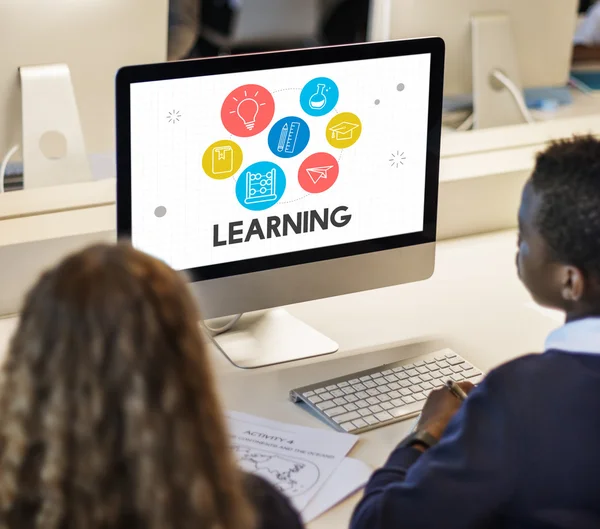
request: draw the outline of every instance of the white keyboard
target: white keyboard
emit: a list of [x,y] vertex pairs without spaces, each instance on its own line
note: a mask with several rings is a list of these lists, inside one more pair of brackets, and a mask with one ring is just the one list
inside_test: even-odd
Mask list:
[[302,402],[327,423],[339,431],[357,434],[413,417],[419,414],[430,391],[445,384],[450,379],[458,382],[466,380],[476,384],[483,378],[482,372],[449,349],[448,349],[359,372],[292,390],[289,397],[295,402]]

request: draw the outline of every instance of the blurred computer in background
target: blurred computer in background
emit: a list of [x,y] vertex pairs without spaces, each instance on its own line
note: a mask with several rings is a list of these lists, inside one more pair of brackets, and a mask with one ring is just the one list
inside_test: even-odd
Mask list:
[[115,149],[114,100],[114,80],[117,70],[124,65],[163,61],[166,57],[168,0],[89,0],[76,2],[71,0],[10,0],[0,3],[0,48],[4,51],[0,66],[0,162],[0,193],[2,188],[5,167],[9,159],[24,159],[24,187],[38,187],[85,180],[91,177],[87,153],[108,153],[110,158]]
[[578,0],[549,1],[545,0],[380,0],[372,0],[369,24],[369,40],[382,40],[420,37],[433,35],[442,37],[446,43],[445,97],[473,94],[473,120],[475,128],[485,128],[526,122],[531,120],[524,101],[523,89],[565,86],[568,80],[572,54],[573,38],[578,16]]

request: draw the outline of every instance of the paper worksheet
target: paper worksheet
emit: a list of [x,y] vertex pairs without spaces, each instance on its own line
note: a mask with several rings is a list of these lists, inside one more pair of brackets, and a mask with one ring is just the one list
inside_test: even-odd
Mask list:
[[333,474],[329,478],[317,495],[313,498],[302,512],[302,520],[306,525],[321,515],[365,486],[372,472],[371,468],[365,463],[359,460],[347,457],[342,462]]
[[262,477],[270,482],[289,498],[298,511],[302,511],[341,464],[346,455],[358,440],[357,436],[325,430],[303,427],[269,420],[237,412],[227,412],[232,447],[243,470]]

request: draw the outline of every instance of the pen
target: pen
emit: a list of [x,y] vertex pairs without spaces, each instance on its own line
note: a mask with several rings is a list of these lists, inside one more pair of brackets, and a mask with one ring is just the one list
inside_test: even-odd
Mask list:
[[467,395],[462,389],[456,382],[452,380],[448,380],[445,385],[446,388],[455,396],[460,400],[463,401],[467,398]]

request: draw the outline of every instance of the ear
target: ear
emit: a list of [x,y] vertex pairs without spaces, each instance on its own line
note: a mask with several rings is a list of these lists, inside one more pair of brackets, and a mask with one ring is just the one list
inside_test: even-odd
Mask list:
[[579,302],[582,298],[584,294],[586,286],[586,280],[584,275],[579,268],[572,266],[564,266],[562,272],[562,286],[561,290],[562,298],[567,302]]

